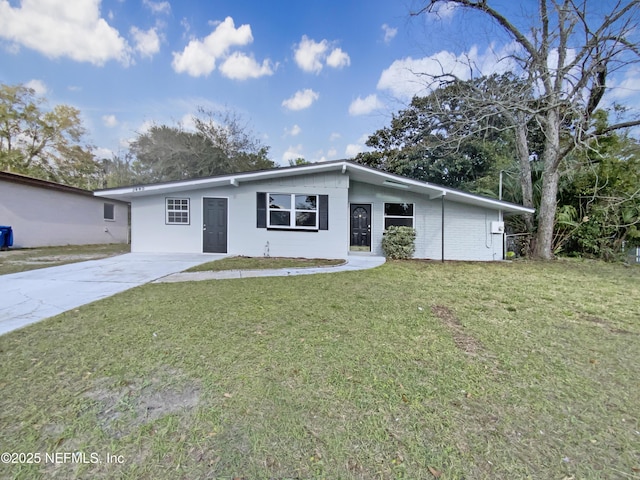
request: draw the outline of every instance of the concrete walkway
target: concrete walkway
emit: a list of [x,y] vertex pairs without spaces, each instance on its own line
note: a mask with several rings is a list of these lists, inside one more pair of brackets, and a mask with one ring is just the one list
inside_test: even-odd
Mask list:
[[0,335],[75,308],[113,295],[140,285],[155,281],[174,282],[181,281],[279,276],[325,273],[373,268],[384,263],[384,257],[350,256],[346,264],[330,267],[238,271],[177,273],[197,265],[228,256],[212,254],[150,254],[130,253],[112,257],[0,276]]
[[72,309],[152,281],[156,279],[225,256],[206,254],[150,254],[130,253],[102,259],[88,261],[0,276],[0,335]]
[[267,277],[331,273],[343,271],[350,271],[374,268],[379,266],[385,263],[385,257],[363,256],[353,256],[352,254],[344,264],[334,266],[318,267],[293,268],[273,269],[245,270],[208,271],[200,272],[185,272],[172,274],[155,280],[153,283],[172,283],[177,282],[247,278],[256,277]]

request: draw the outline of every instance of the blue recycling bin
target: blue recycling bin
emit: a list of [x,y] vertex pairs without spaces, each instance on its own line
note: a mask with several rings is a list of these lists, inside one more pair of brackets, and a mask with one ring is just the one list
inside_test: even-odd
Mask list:
[[11,226],[0,226],[0,249],[5,250],[13,245],[13,232]]

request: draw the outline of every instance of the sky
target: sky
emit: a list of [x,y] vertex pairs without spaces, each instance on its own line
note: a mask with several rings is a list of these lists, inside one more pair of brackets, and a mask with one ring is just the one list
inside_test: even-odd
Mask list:
[[[43,0],[0,0],[0,84],[26,84],[48,100],[48,105],[67,104],[80,110],[88,141],[99,159],[127,153],[129,143],[155,123],[192,129],[192,116],[201,108],[208,110],[228,109],[240,115],[253,135],[270,148],[269,157],[280,166],[300,157],[312,162],[349,158],[366,149],[365,142],[370,134],[389,124],[392,114],[406,105],[414,94],[425,94],[428,88],[418,72],[439,72],[444,68],[456,70],[463,79],[469,72],[460,61],[470,57],[486,73],[505,71],[510,66],[502,59],[511,47],[498,29],[446,6],[434,15],[410,17],[422,4],[415,0]],[[611,97],[622,101],[637,94],[637,70],[613,80]],[[503,1],[510,9],[519,3]]]

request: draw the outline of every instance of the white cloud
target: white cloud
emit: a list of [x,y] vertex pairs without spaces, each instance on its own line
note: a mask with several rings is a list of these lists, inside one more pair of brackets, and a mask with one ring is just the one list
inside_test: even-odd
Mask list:
[[376,110],[383,108],[384,104],[379,100],[376,94],[373,94],[368,96],[363,99],[359,97],[350,104],[349,109],[349,114],[353,116],[366,115]]
[[327,58],[326,62],[328,66],[335,68],[342,68],[350,65],[350,58],[348,54],[340,49],[341,48],[336,48],[331,52]]
[[337,149],[333,148],[330,148],[327,153],[327,154],[331,159],[331,157],[335,157],[337,154]]
[[0,37],[37,51],[50,58],[68,57],[78,62],[87,62],[100,66],[111,60],[115,60],[125,65],[131,64],[130,47],[124,38],[100,16],[100,0],[22,0],[19,7],[14,7],[6,0],[0,0]]
[[116,116],[112,114],[108,115],[106,115],[102,116],[103,123],[105,126],[109,128],[113,128],[117,126],[118,122]]
[[297,64],[301,69],[307,72],[318,73],[322,70],[323,66],[322,62],[326,54],[328,47],[328,43],[325,39],[320,42],[316,42],[305,35],[303,35],[301,41],[295,50],[294,57]]
[[432,11],[434,13],[439,17],[446,20],[450,19],[455,13],[457,7],[456,3],[452,2],[439,2],[435,4],[435,5]]
[[261,66],[254,58],[239,52],[234,52],[227,58],[220,67],[221,73],[228,78],[236,80],[244,80],[250,78],[256,78],[273,75],[274,72],[271,66],[271,62],[268,60],[264,60]]
[[345,154],[347,158],[351,158],[355,157],[358,153],[360,153],[364,151],[364,146],[360,144],[348,144],[345,150]]
[[637,79],[640,75],[640,69],[636,68],[631,68],[626,72],[624,77],[618,79],[614,78],[608,86],[608,93],[611,100],[616,101],[630,98],[636,96],[640,93],[640,85]]
[[48,88],[45,83],[41,80],[35,79],[33,79],[28,82],[24,85],[28,88],[30,88],[34,90],[35,94],[39,96],[43,96],[47,94],[48,92]]
[[345,150],[345,154],[347,158],[351,158],[356,156],[358,154],[365,151],[370,150],[366,145],[366,141],[369,139],[369,134],[364,134],[359,138],[357,139],[356,143],[348,144]]
[[303,148],[301,144],[294,146],[289,146],[282,156],[282,160],[286,162],[300,158],[304,158],[304,155],[302,154]]
[[98,159],[109,159],[113,158],[114,154],[112,150],[107,148],[102,147],[98,147],[93,150],[94,157]]
[[410,57],[394,61],[388,68],[383,71],[377,85],[378,90],[386,90],[395,96],[402,99],[409,99],[415,95],[425,95],[439,84],[432,79],[439,76],[454,76],[462,80],[467,80],[474,76],[478,76],[517,70],[514,61],[509,56],[514,50],[514,44],[508,44],[499,51],[495,51],[492,45],[488,47],[484,53],[480,53],[475,45],[468,51],[457,56],[453,53],[448,51],[441,51],[431,56],[417,59]]
[[329,141],[333,142],[341,138],[341,134],[337,132],[332,132],[329,138]]
[[144,120],[140,125],[136,131],[137,134],[143,134],[149,132],[156,124],[154,121],[150,120]]
[[150,9],[152,13],[157,14],[169,14],[171,11],[171,7],[169,2],[167,1],[158,2],[154,2],[150,0],[143,0],[143,5]]
[[397,28],[393,28],[388,25],[386,23],[381,26],[384,33],[384,43],[389,44],[393,38],[397,35],[398,30]]
[[308,108],[319,98],[319,94],[311,89],[304,89],[296,92],[291,98],[287,99],[282,102],[282,106],[283,106],[290,110],[302,110]]
[[246,24],[236,28],[232,17],[227,17],[223,22],[219,23],[211,34],[201,40],[192,39],[182,52],[174,52],[172,66],[177,73],[186,73],[194,77],[207,76],[215,69],[216,61],[226,56],[232,46],[243,46],[252,43],[253,39],[250,25]]
[[285,128],[285,136],[291,136],[293,137],[298,135],[301,133],[301,129],[296,123],[291,129]]
[[318,42],[303,35],[300,43],[295,46],[294,51],[294,58],[297,64],[303,71],[317,74],[321,72],[325,64],[333,68],[342,68],[350,65],[350,56],[340,48],[333,48],[329,54],[330,46],[330,42],[325,39]]
[[143,31],[134,26],[131,29],[131,34],[135,42],[135,50],[143,57],[151,57],[160,51],[160,38],[155,28],[152,28],[147,31]]
[[179,123],[179,124],[185,131],[194,132],[196,131],[195,120],[194,115],[189,113],[184,115]]

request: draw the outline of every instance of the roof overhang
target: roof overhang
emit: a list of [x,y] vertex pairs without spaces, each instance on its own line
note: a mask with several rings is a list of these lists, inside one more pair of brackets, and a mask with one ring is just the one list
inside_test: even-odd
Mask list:
[[251,172],[247,172],[196,179],[117,188],[94,191],[95,196],[132,202],[135,198],[157,195],[168,195],[195,190],[221,187],[230,185],[236,187],[244,183],[318,173],[333,172],[349,175],[350,180],[361,182],[381,187],[413,192],[424,195],[431,199],[438,199],[445,196],[448,201],[453,201],[502,211],[506,213],[534,213],[534,209],[482,196],[476,195],[430,183],[412,179],[374,169],[348,160],[341,160]]

